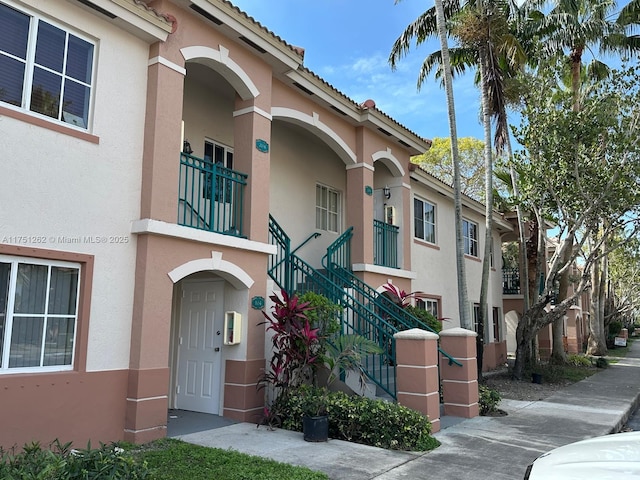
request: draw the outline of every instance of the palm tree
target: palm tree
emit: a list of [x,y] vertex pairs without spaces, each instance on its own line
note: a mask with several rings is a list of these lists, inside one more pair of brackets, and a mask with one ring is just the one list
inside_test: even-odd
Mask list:
[[[532,17],[540,19],[532,25],[534,33],[543,40],[543,55],[548,56],[564,56],[568,50],[568,61],[571,77],[571,86],[573,94],[573,107],[576,111],[580,109],[579,93],[581,88],[583,58],[585,51],[592,51],[592,47],[598,47],[600,55],[611,54],[623,55],[640,52],[640,37],[632,35],[634,27],[638,25],[638,9],[640,1],[634,0],[624,7],[614,19],[617,0],[526,0],[524,7]],[[587,76],[602,79],[608,75],[609,67],[594,56],[587,66]],[[548,6],[552,6],[551,11],[545,15],[541,10]]]
[[[455,111],[450,58],[446,32],[446,17],[457,10],[457,2],[448,0],[445,5],[442,0],[434,0],[434,7],[428,10],[406,28],[402,35],[395,42],[389,58],[390,65],[395,68],[398,60],[409,52],[413,39],[418,46],[437,31],[441,47],[440,51],[444,67],[444,81],[447,100],[449,129],[451,140],[451,151],[454,170],[454,199],[456,242],[456,258],[459,314],[461,326],[468,329],[472,326],[470,321],[464,262],[464,241],[462,229],[462,207],[460,177],[460,168]],[[418,81],[418,88],[420,88],[424,79],[421,74]]]
[[[510,30],[508,20],[512,11],[517,11],[517,7],[507,0],[492,2],[477,1],[464,4],[461,8],[457,2],[446,4],[444,11],[449,14],[451,34],[459,40],[460,46],[453,50],[452,65],[445,61],[442,49],[433,53],[426,58],[421,69],[418,81],[419,86],[436,66],[436,78],[447,78],[452,72],[461,73],[469,67],[478,67],[482,106],[482,113],[485,144],[485,234],[485,245],[480,300],[481,307],[478,322],[478,366],[481,372],[482,364],[483,337],[485,320],[488,316],[488,306],[487,302],[490,266],[493,201],[493,163],[491,141],[491,118],[496,119],[495,145],[501,152],[506,144],[510,145],[506,118],[504,76],[506,70],[515,70],[523,64],[525,57],[515,37]],[[397,58],[407,49],[408,42],[415,36],[418,44],[435,33],[433,29],[433,18],[434,8],[426,12],[415,22],[408,27],[400,38],[394,44],[390,58],[393,67]]]

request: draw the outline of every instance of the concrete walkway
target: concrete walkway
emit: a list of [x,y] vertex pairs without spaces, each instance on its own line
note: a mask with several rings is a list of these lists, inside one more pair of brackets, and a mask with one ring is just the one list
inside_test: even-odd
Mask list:
[[527,465],[543,452],[574,441],[619,431],[637,406],[640,392],[640,342],[635,342],[627,357],[586,379],[572,385],[541,401],[530,402],[503,400],[500,407],[509,414],[503,417],[478,417],[458,422],[434,435],[443,445],[429,453],[398,452],[337,440],[320,443],[304,442],[301,433],[280,430],[270,431],[264,427],[257,428],[254,424],[243,423],[176,437],[191,443],[236,451],[268,458],[325,472],[331,479],[378,480],[412,479],[473,480],[489,478],[493,480],[522,479]]

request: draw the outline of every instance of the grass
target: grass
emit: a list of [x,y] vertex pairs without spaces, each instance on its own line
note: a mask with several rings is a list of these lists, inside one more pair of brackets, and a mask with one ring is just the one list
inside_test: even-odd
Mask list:
[[624,357],[628,354],[630,346],[633,344],[634,339],[630,337],[627,340],[627,346],[625,347],[617,346],[613,348],[609,348],[607,354],[607,358],[610,358],[610,363],[614,363],[618,360],[614,360]]
[[237,480],[327,480],[327,474],[313,471],[307,468],[294,466],[229,450],[224,450],[199,446],[173,439],[166,438],[141,446],[128,446],[129,452],[139,461],[146,461],[152,472],[152,477],[156,480],[209,480],[214,479]]

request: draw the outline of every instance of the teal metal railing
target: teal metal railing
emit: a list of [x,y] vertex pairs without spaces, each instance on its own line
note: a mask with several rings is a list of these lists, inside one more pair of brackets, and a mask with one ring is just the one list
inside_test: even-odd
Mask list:
[[244,191],[247,184],[247,175],[227,168],[212,161],[181,153],[179,177],[178,224],[203,230],[240,237],[244,237],[242,226],[244,203]]
[[[411,328],[419,328],[434,332],[431,328],[393,302],[389,297],[380,294],[370,286],[363,282],[351,272],[350,253],[350,243],[353,233],[351,228],[342,234],[327,250],[327,254],[323,259],[323,264],[327,269],[326,273],[320,272],[291,252],[289,238],[277,222],[270,215],[269,224],[269,241],[277,246],[277,252],[269,262],[269,274],[280,288],[290,294],[312,291],[322,294],[343,308],[341,333],[346,334],[356,334],[361,335],[377,343],[383,349],[380,355],[370,355],[363,359],[363,367],[368,377],[391,397],[396,398],[396,346],[394,333]],[[451,363],[462,365],[445,352],[441,351]]]
[[502,268],[503,284],[503,294],[520,294],[520,277],[518,268]]
[[399,227],[374,219],[373,229],[374,227],[374,264],[381,266],[393,268],[398,268],[398,241]]
[[[350,267],[335,261],[340,260],[340,256],[332,256],[332,252],[340,252],[344,250],[350,250],[350,242],[353,235],[343,235],[337,239],[329,249],[327,254],[323,259],[323,266],[327,269],[327,274],[336,284],[348,285],[352,295],[361,303],[375,306],[377,314],[396,329],[394,333],[413,328],[418,328],[436,333],[431,327],[394,302],[391,298],[379,292],[353,274]],[[439,347],[439,352],[447,358],[450,364],[463,365]],[[395,339],[392,339],[394,346],[393,350],[395,353]],[[395,355],[392,360],[395,364]]]

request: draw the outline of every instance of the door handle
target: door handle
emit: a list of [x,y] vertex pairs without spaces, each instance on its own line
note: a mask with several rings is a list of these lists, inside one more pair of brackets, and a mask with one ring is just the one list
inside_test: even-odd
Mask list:
[[214,350],[215,352],[219,352],[220,351],[220,347],[215,347]]

